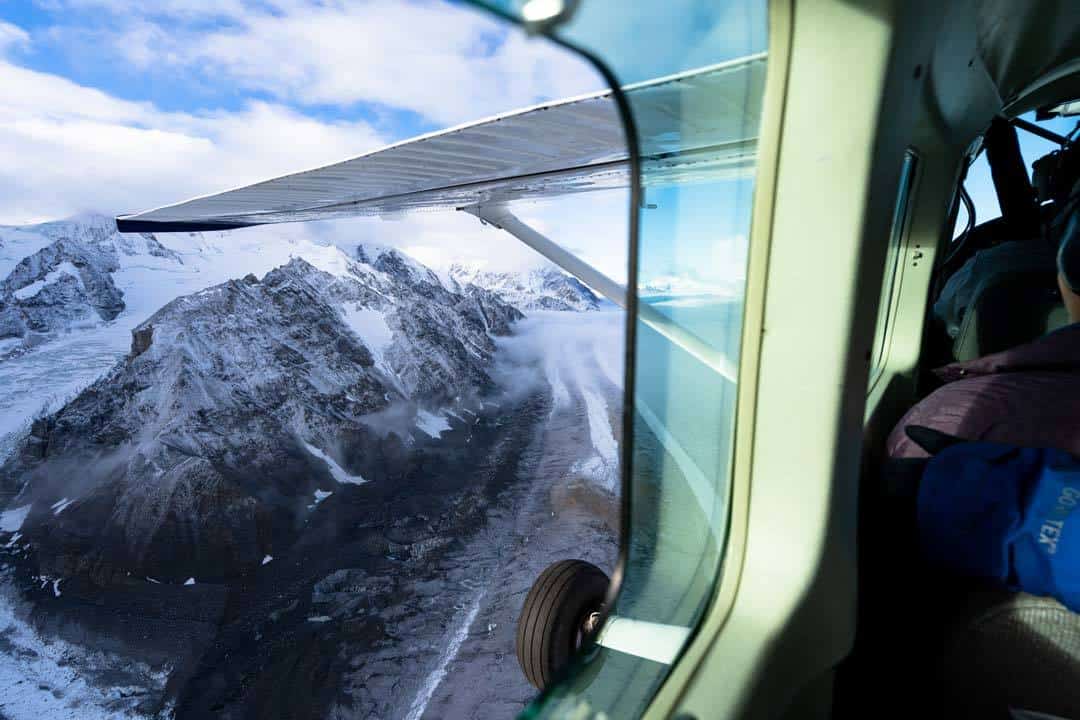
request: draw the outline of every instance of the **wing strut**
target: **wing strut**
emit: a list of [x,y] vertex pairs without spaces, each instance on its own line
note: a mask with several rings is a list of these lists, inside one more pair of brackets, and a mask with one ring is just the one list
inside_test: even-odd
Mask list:
[[[495,203],[463,207],[462,210],[497,228],[504,230],[625,310],[627,305],[627,293],[626,288],[574,255],[515,216],[504,204]],[[693,334],[647,303],[638,303],[639,320],[714,371],[734,383],[737,375],[735,366],[726,356]]]

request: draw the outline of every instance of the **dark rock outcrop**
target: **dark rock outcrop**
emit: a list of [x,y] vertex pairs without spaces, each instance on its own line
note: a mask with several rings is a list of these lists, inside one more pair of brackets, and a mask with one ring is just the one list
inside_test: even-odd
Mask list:
[[153,338],[153,325],[148,323],[137,328],[132,331],[132,341],[130,355],[132,359],[139,356],[151,346]]

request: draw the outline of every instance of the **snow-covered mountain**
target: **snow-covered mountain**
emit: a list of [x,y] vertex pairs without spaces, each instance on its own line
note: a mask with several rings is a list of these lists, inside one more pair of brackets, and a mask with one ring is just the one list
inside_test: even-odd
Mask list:
[[169,234],[160,243],[153,235],[119,235],[111,217],[86,213],[66,220],[26,226],[0,228],[0,388],[0,461],[27,430],[32,417],[50,412],[99,377],[129,350],[132,329],[171,300],[252,272],[259,276],[300,256],[321,268],[333,270],[349,259],[337,248],[313,242],[308,237],[279,231]]
[[686,275],[666,275],[655,277],[639,285],[639,295],[643,297],[664,296],[703,296],[736,297],[741,295],[742,281],[737,279],[724,283],[705,282]]
[[0,226],[0,281],[30,257],[53,244],[64,244],[83,253],[100,252],[112,261],[115,286],[124,294],[125,316],[130,311],[141,314],[140,321],[175,297],[243,276],[250,272],[260,276],[298,256],[324,269],[338,267],[343,256],[333,245],[313,241],[301,228],[256,228],[217,232],[170,233],[159,237],[152,234],[121,234],[116,231],[114,218],[99,214],[87,213],[64,220],[26,226]]
[[105,584],[128,572],[159,577],[229,577],[258,565],[273,541],[287,542],[324,494],[343,484],[360,484],[385,472],[385,459],[398,446],[427,441],[479,408],[478,396],[489,388],[495,335],[506,333],[521,313],[476,287],[452,294],[424,268],[392,249],[364,249],[354,261],[342,255],[333,274],[297,258],[259,279],[253,274],[175,299],[134,329],[130,354],[56,413],[38,420],[20,450],[0,471],[4,487],[20,493],[12,505],[28,509],[18,531],[34,545],[43,571],[61,576],[86,574]]
[[[164,247],[151,235],[119,235],[110,220],[101,216],[87,216],[77,221],[40,225],[31,234],[24,231],[0,233],[0,243],[8,236],[5,247],[9,252],[36,246],[39,239],[50,242],[16,262],[0,282],[0,355],[44,342],[51,334],[114,320],[125,308],[124,294],[117,286],[113,276],[122,269],[147,259],[166,264],[184,264],[178,254]],[[11,255],[6,255],[4,264],[10,266]]]
[[524,312],[532,310],[579,311],[590,311],[599,309],[600,300],[589,288],[575,278],[552,266],[547,266],[530,270],[501,272],[487,271],[476,265],[453,264],[448,270],[449,280],[455,290],[472,284],[493,292],[506,302]]
[[497,322],[498,313],[483,310],[498,299],[521,309],[591,310],[597,306],[597,297],[573,278],[553,268],[522,273],[497,273],[457,268],[457,280],[448,273],[436,273],[402,253],[371,244],[336,246],[312,240],[301,228],[260,228],[225,232],[177,233],[160,236],[116,233],[113,218],[98,214],[85,214],[66,220],[28,226],[0,227],[0,381],[9,391],[0,395],[0,461],[28,428],[31,417],[52,411],[109,369],[130,348],[130,331],[171,300],[252,273],[259,276],[298,257],[329,273],[339,273],[350,260],[400,273],[415,284],[420,282],[474,299],[487,322]]

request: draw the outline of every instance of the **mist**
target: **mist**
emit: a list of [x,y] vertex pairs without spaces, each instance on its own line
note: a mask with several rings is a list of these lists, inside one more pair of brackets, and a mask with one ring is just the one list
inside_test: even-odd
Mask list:
[[534,312],[514,326],[514,335],[496,340],[498,351],[492,375],[502,393],[514,400],[545,385],[550,386],[553,397],[553,412],[569,401],[569,385],[584,384],[621,392],[623,384],[624,329],[625,313],[619,309],[586,313]]

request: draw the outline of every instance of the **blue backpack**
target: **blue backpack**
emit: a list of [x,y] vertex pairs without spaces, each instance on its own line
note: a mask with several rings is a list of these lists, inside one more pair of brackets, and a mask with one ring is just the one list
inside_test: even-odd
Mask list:
[[[920,547],[925,557],[951,571],[984,579],[1014,590],[1055,598],[1071,610],[1080,612],[1080,461],[1068,453],[1053,449],[1023,448],[995,443],[954,441],[932,456],[923,470],[917,493],[917,524]],[[919,431],[928,432],[923,428],[908,428],[914,440]]]

